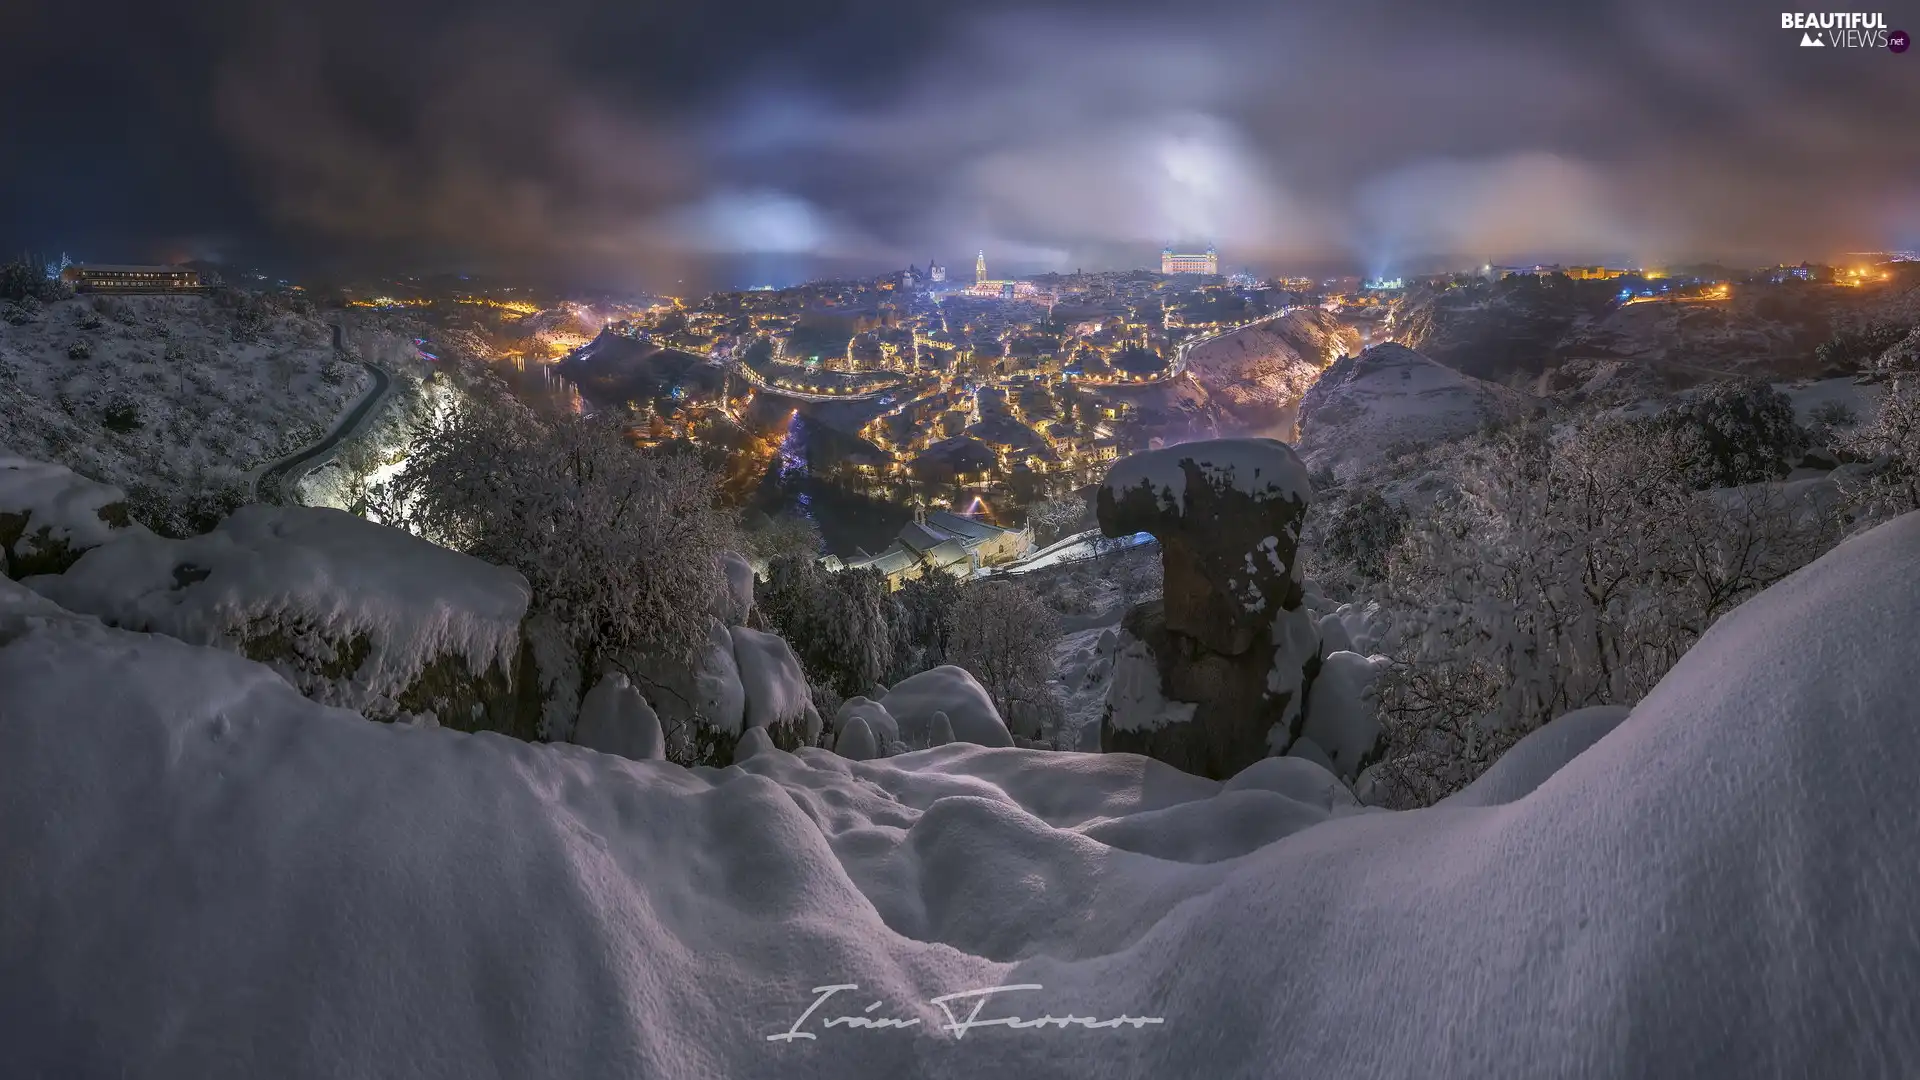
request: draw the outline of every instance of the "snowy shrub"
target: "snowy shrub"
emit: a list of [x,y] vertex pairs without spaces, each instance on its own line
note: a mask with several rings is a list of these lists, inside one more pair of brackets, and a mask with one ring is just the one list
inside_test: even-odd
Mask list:
[[20,258],[0,266],[0,299],[16,301],[52,301],[66,298],[72,295],[71,288],[62,281],[48,278],[41,264],[34,260]]
[[766,562],[784,555],[816,557],[823,543],[818,529],[806,518],[791,514],[782,514],[769,518],[762,514],[755,523],[743,525],[742,540],[743,549],[748,554]]
[[165,486],[137,482],[127,488],[129,516],[159,535],[177,539],[200,535],[209,532],[241,506],[251,501],[250,485],[244,476],[229,469],[196,472]]
[[972,673],[987,690],[1000,713],[1012,727],[1030,736],[1044,730],[1053,730],[1062,715],[1062,705],[1056,693],[1053,645],[1058,635],[1056,618],[1042,600],[1024,586],[1008,581],[986,581],[965,588],[952,612],[950,662]]
[[634,450],[613,423],[562,416],[544,419],[512,399],[501,385],[485,382],[422,423],[412,454],[379,498],[386,519],[446,546],[522,572],[532,585],[535,607],[551,616],[592,672],[601,662],[621,664],[634,654],[689,658],[709,640],[710,611],[726,587],[719,561],[734,539],[731,517],[714,507],[715,477],[682,461]]
[[74,360],[83,360],[91,357],[92,351],[90,344],[85,341],[75,341],[67,347],[67,356]]
[[1044,545],[1052,543],[1088,525],[1091,517],[1087,501],[1075,493],[1035,504],[1028,511],[1027,524],[1033,529],[1036,544]]
[[1858,423],[1859,418],[1857,413],[1851,405],[1843,401],[1833,400],[1823,402],[1814,407],[1809,414],[1811,420],[1830,429],[1850,427]]
[[1383,649],[1397,661],[1382,680],[1379,698],[1389,746],[1380,776],[1393,804],[1423,804],[1467,783],[1513,742],[1551,718],[1587,705],[1635,703],[1723,613],[1823,552],[1837,536],[1827,517],[1797,509],[1775,488],[1761,484],[1707,495],[1696,491],[1695,446],[1680,428],[1601,420],[1552,440],[1532,426],[1461,444],[1454,468],[1457,491],[1414,522],[1389,558],[1385,592],[1396,635]]
[[1850,369],[1866,365],[1883,352],[1906,337],[1910,331],[1908,326],[1880,324],[1852,330],[1843,330],[1816,348],[1815,357],[1824,367]]
[[812,555],[790,554],[775,557],[768,565],[766,577],[756,586],[754,604],[774,630],[793,647],[811,684],[831,691],[832,698],[815,702],[822,715],[832,715],[842,701],[863,694],[886,674],[892,661],[891,604],[884,576],[872,570],[827,571]]
[[893,594],[892,631],[892,661],[884,681],[890,684],[949,662],[953,614],[964,592],[964,586],[949,574],[937,573],[909,580]]
[[[1678,435],[1677,449],[1689,482],[1697,489],[1732,487],[1784,477],[1789,463],[1806,450],[1805,432],[1798,426],[1790,397],[1758,380],[1745,382],[1718,382],[1697,390],[1673,408],[1643,423],[1656,430]],[[1625,437],[1634,437],[1632,430],[1620,432]]]
[[1408,518],[1407,512],[1387,501],[1377,488],[1368,487],[1356,496],[1339,503],[1328,515],[1320,548],[1325,557],[1348,568],[1363,581],[1378,581],[1386,576],[1386,557],[1405,531]]
[[128,434],[140,428],[143,422],[141,409],[138,402],[129,398],[116,398],[102,410],[102,423],[108,430],[122,434]]
[[1841,441],[1841,448],[1849,455],[1874,464],[1866,475],[1849,481],[1846,486],[1848,507],[1860,524],[1871,525],[1920,508],[1920,372],[1898,372],[1888,381],[1883,399],[1874,416],[1851,431]]

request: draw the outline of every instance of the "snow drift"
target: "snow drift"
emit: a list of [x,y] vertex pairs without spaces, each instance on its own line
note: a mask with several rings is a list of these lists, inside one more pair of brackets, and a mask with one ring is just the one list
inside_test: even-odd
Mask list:
[[[1515,795],[1401,813],[1355,808],[1332,777],[1302,759],[1266,759],[1222,785],[1131,755],[1077,755],[957,744],[870,762],[760,748],[737,767],[692,770],[479,734],[378,725],[304,699],[269,670],[230,652],[101,627],[0,581],[0,867],[0,1050],[10,1075],[593,1077],[1385,1077],[1906,1076],[1920,1053],[1920,946],[1912,916],[1920,817],[1910,812],[1920,752],[1910,681],[1920,609],[1920,515],[1855,538],[1724,618],[1627,718],[1603,717],[1553,748],[1555,724],[1530,737]],[[1154,1018],[1140,1026],[958,1029],[933,997],[1007,985],[976,1017]],[[916,1022],[903,1030],[824,1025],[842,1014]],[[819,986],[856,985],[802,1020]]]

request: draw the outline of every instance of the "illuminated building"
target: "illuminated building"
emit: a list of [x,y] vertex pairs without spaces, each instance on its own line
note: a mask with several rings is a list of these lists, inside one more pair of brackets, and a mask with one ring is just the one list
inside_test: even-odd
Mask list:
[[198,271],[176,266],[107,264],[79,264],[67,267],[61,276],[77,289],[82,291],[149,292],[197,291],[204,286]]
[[982,298],[1008,299],[1023,298],[1039,298],[1043,295],[1034,283],[1026,281],[993,280],[986,277],[986,265],[983,250],[976,258],[976,282],[965,290],[966,295]]
[[1219,261],[1215,246],[1209,245],[1204,254],[1178,253],[1170,246],[1164,249],[1162,255],[1161,270],[1162,274],[1179,274],[1186,273],[1215,275],[1219,273]]
[[984,251],[983,249],[978,252],[976,263],[976,284],[986,283],[987,277],[986,264],[984,256]]
[[936,263],[930,262],[928,271],[928,275],[931,282],[937,284],[946,282],[946,268]]

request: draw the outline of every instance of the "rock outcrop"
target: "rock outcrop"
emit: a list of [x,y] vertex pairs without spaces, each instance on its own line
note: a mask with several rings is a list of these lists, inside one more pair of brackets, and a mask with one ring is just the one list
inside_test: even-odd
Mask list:
[[1282,752],[1300,734],[1306,686],[1319,662],[1319,644],[1312,617],[1302,606],[1303,590],[1296,556],[1300,532],[1312,494],[1305,468],[1289,446],[1271,439],[1231,439],[1187,444],[1130,457],[1116,465],[1098,494],[1099,522],[1108,537],[1149,531],[1161,541],[1164,569],[1164,599],[1136,607],[1124,618],[1101,735],[1101,750],[1144,754],[1201,775],[1223,779],[1271,753]]

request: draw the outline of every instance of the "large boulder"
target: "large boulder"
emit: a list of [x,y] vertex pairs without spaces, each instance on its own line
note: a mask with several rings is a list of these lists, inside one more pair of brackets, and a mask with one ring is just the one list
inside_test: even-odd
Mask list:
[[824,726],[811,700],[810,690],[800,665],[789,644],[777,635],[737,626],[729,628],[733,646],[733,655],[745,696],[745,727],[766,729],[777,747],[788,750],[816,743]]
[[18,580],[32,575],[61,573],[86,551],[107,542],[122,531],[145,536],[146,530],[129,520],[125,493],[118,488],[81,477],[65,467],[16,457],[0,450],[0,575]]
[[625,675],[614,673],[603,677],[584,698],[574,736],[577,745],[635,760],[659,760],[665,757],[661,725],[652,707]]
[[175,540],[133,528],[86,552],[63,573],[26,578],[23,583],[69,610],[96,616],[109,625],[231,649],[272,667],[309,698],[385,720],[430,716],[443,726],[470,731],[491,730],[531,741],[542,737],[540,675],[524,627],[531,591],[522,575],[339,510],[245,505],[207,534]]
[[1115,466],[1097,495],[1101,530],[1110,537],[1149,531],[1161,541],[1165,597],[1128,611],[1114,646],[1113,676],[1100,734],[1101,750],[1144,754],[1201,775],[1223,780],[1270,753],[1283,753],[1302,734],[1306,686],[1316,672],[1321,650],[1312,615],[1305,608],[1296,547],[1312,492],[1304,466],[1286,444],[1266,439],[1229,439],[1187,444],[1129,457]]
[[936,714],[946,714],[953,740],[992,747],[1012,747],[1013,739],[984,687],[965,669],[946,664],[914,675],[894,685],[885,697],[885,708],[897,723],[900,737],[910,747],[917,749],[928,746],[934,731]]
[[1306,510],[1313,496],[1306,469],[1290,446],[1272,439],[1248,438],[1191,443],[1131,456],[1116,464],[1097,494],[1097,515],[1103,534],[1115,538],[1148,531],[1159,540],[1164,561],[1165,627],[1228,656],[1245,653],[1278,611],[1298,607],[1303,592],[1295,555]]

